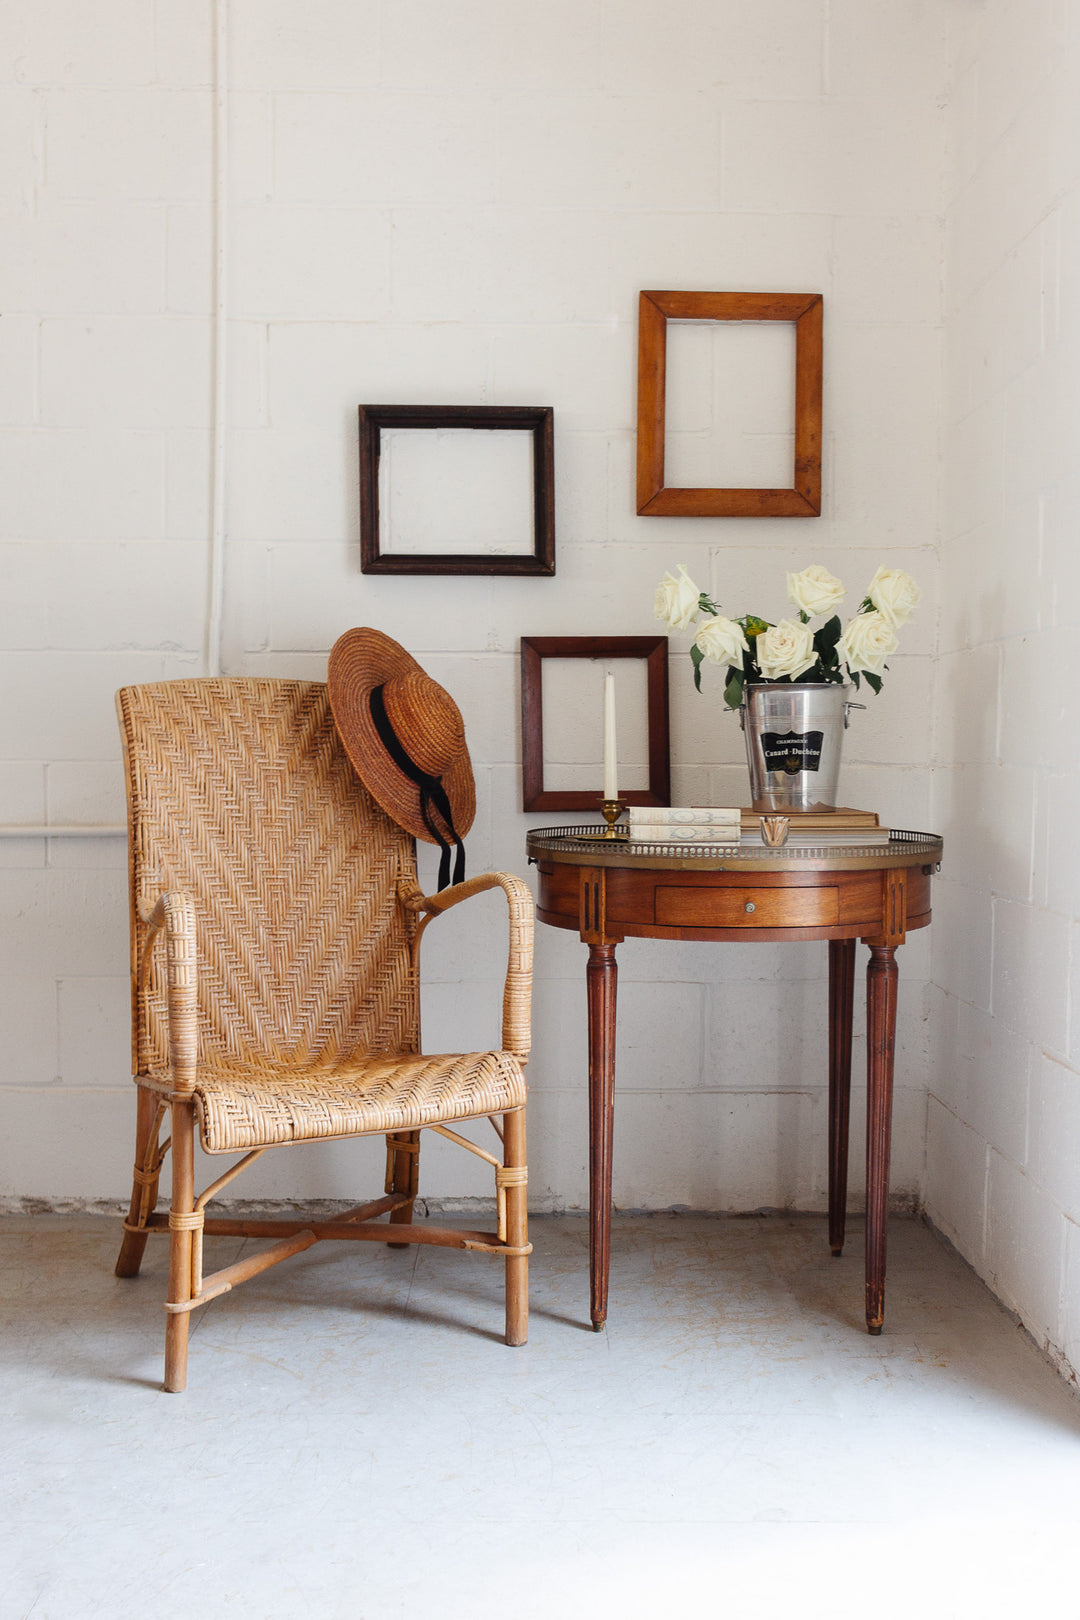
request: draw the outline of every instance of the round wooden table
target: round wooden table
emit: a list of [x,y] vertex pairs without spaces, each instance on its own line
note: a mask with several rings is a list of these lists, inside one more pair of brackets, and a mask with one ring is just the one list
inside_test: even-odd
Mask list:
[[866,1320],[869,1333],[880,1334],[884,1317],[886,1231],[898,974],[895,953],[908,932],[929,924],[931,877],[941,860],[942,840],[930,834],[894,832],[887,844],[766,847],[750,843],[697,854],[685,846],[633,845],[625,838],[595,837],[595,828],[549,828],[530,832],[526,849],[539,874],[538,916],[548,925],[577,931],[587,945],[591,1319],[598,1331],[606,1322],[610,1251],[617,969],[615,949],[625,937],[728,942],[829,941],[829,1241],[834,1256],[842,1252],[845,1226],[855,944],[860,938],[871,950],[867,969]]

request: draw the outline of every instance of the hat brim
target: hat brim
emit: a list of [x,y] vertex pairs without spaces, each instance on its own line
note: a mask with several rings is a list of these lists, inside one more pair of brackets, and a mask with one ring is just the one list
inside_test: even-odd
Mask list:
[[[329,657],[327,681],[332,712],[339,737],[358,776],[381,808],[400,826],[425,843],[438,844],[422,816],[420,787],[394,763],[379,735],[370,711],[371,690],[415,670],[431,678],[405,649],[384,633],[367,626],[348,630],[335,642]],[[442,786],[447,795],[457,836],[464,837],[473,824],[476,809],[473,770],[465,746],[442,774]],[[436,825],[442,828],[443,818],[434,812]],[[449,839],[452,830],[443,828]]]

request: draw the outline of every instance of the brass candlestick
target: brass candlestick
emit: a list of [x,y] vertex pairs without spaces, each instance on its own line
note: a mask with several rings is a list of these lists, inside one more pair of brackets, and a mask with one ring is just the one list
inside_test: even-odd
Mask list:
[[599,835],[607,840],[623,836],[621,830],[617,828],[616,824],[625,807],[623,803],[616,799],[604,799],[601,803],[601,809],[607,825],[605,831]]

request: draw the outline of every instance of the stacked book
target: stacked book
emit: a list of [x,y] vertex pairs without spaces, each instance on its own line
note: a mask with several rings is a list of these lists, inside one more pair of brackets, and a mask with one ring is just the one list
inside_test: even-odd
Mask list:
[[677,843],[732,846],[739,843],[741,835],[741,811],[737,808],[631,806],[629,810],[629,836],[631,841],[672,844]]
[[838,807],[807,811],[769,812],[741,811],[742,843],[750,845],[765,843],[760,830],[761,814],[785,814],[789,822],[789,830],[786,842],[788,847],[845,845],[874,847],[889,844],[890,829],[880,825],[878,815],[873,812]]
[[[727,807],[681,807],[632,806],[629,810],[629,840],[636,842],[731,846],[741,843],[750,846],[764,844],[760,825],[763,812]],[[808,811],[771,812],[786,815],[789,823],[787,847],[819,847],[837,845],[875,847],[888,844],[891,830],[880,825],[877,813],[840,807]]]

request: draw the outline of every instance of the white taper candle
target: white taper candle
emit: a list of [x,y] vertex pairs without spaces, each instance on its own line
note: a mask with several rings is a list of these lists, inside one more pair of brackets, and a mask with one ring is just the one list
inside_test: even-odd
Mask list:
[[616,748],[616,720],[614,675],[608,672],[605,677],[604,710],[604,780],[603,795],[606,800],[612,801],[618,799]]

